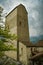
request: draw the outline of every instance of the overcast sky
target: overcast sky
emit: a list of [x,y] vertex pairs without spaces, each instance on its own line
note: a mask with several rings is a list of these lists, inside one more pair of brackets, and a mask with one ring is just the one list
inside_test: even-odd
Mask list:
[[14,8],[21,3],[22,4],[25,6],[28,12],[28,16],[29,28],[30,36],[34,36],[43,35],[43,0],[0,0],[0,5],[3,6],[4,10],[4,14],[6,11],[8,13],[9,12]]

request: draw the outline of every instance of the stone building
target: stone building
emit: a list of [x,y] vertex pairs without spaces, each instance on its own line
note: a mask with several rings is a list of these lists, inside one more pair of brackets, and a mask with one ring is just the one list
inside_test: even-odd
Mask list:
[[26,8],[21,4],[19,5],[12,10],[6,17],[6,22],[5,25],[7,30],[9,28],[11,34],[16,34],[18,38],[15,42],[15,39],[13,42],[16,49],[17,47],[17,51],[12,51],[6,52],[4,53],[11,57],[17,60],[22,62],[23,64],[27,65],[27,59],[28,61],[27,56],[27,46],[26,48],[27,44],[25,43],[30,42],[29,36],[28,23],[28,14]]
[[28,27],[29,29],[28,24],[28,14],[26,9],[24,5],[21,4],[17,6],[6,16],[6,21],[5,26],[7,30],[9,27],[10,32],[8,33],[15,34],[16,34],[18,38],[18,39],[13,41],[14,47],[17,48],[17,51],[8,51],[7,53],[7,51],[4,53],[10,57],[22,62],[23,64],[24,65],[28,65],[29,63],[29,58],[31,55],[31,48],[29,47],[33,47],[38,46],[37,44],[33,45],[34,44],[30,43],[29,35],[29,31]]

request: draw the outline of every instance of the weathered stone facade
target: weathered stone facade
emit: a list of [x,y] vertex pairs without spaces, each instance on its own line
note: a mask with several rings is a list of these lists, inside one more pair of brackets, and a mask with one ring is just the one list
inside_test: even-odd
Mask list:
[[28,26],[28,14],[25,7],[21,4],[19,5],[9,13],[6,17],[6,21],[5,26],[6,24],[6,29],[8,29],[9,27],[10,32],[8,33],[15,34],[16,34],[18,38],[16,41],[14,39],[13,43],[15,48],[17,48],[17,51],[11,51],[7,52],[6,50],[5,54],[12,58],[17,59],[15,60],[19,59],[23,64],[27,65],[31,64],[29,62],[30,55],[31,57],[31,47],[33,47],[32,49],[34,50],[34,48],[35,48],[40,51],[42,50],[43,52],[43,48],[42,47],[38,47],[38,46],[42,46],[41,42],[42,44],[43,42],[43,41],[39,42],[37,43],[39,44],[34,44],[30,43],[29,34],[29,33],[28,29],[29,31]]
[[[29,37],[28,24],[28,14],[25,7],[21,4],[19,5],[9,13],[6,17],[6,21],[5,26],[6,24],[6,29],[8,29],[9,27],[10,32],[8,33],[15,34],[18,36],[18,40],[17,42],[17,40],[15,41],[13,41],[15,47],[15,49],[16,47],[19,51],[18,54],[19,52],[18,57],[19,55],[19,59],[23,64],[27,65],[27,59],[28,61],[27,56],[27,48],[25,44],[25,43],[22,42],[29,42]],[[5,54],[17,60],[17,51],[11,51],[7,52],[6,50]],[[17,44],[18,41],[19,41],[19,45],[18,43],[19,46],[19,49],[17,47]]]

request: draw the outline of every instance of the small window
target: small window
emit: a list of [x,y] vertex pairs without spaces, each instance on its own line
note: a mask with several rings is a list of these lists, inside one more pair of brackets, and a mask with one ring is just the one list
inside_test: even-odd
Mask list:
[[21,55],[23,55],[23,48],[21,48]]
[[19,23],[21,26],[21,21]]

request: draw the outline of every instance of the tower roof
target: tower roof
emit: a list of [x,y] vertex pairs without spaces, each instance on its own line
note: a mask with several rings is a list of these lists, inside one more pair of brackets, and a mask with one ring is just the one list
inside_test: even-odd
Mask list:
[[23,6],[27,14],[27,11],[24,5],[22,4],[20,4],[17,6],[11,11],[6,15],[6,17],[17,8],[20,6]]

